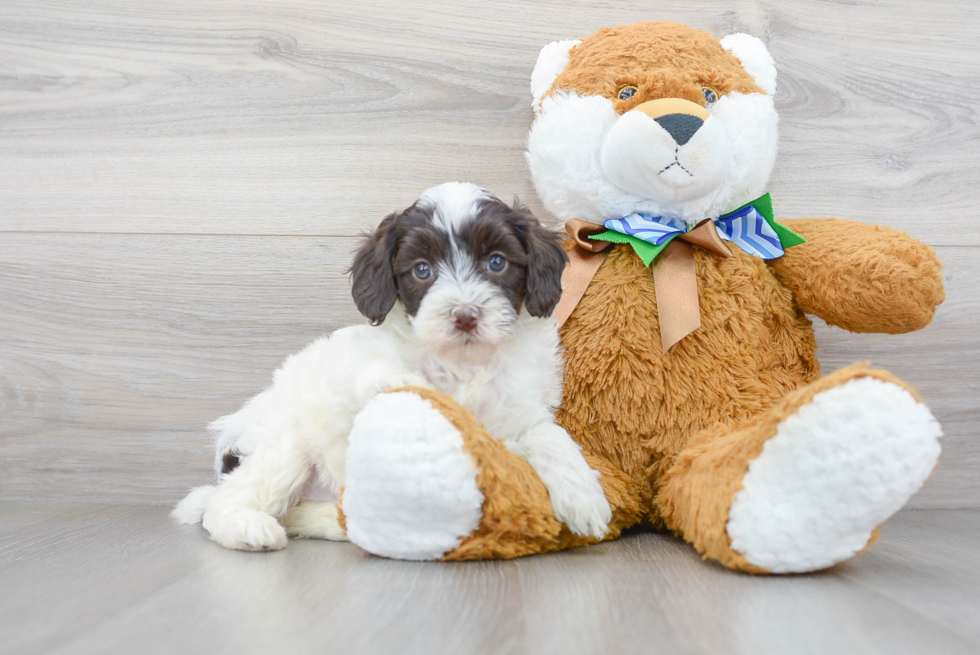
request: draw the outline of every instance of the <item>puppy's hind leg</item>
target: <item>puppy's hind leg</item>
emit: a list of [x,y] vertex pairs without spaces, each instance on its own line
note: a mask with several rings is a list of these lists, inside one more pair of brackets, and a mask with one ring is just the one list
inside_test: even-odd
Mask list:
[[202,524],[213,540],[228,548],[251,551],[278,550],[286,546],[287,533],[276,517],[283,515],[299,497],[310,473],[310,467],[294,440],[284,436],[273,443],[264,444],[242,459],[240,465],[230,473],[223,476],[222,481],[206,501]]
[[326,539],[336,541],[349,541],[347,536],[339,521],[339,513],[336,503],[332,502],[312,501],[303,501],[289,510],[282,520],[289,536],[300,538]]

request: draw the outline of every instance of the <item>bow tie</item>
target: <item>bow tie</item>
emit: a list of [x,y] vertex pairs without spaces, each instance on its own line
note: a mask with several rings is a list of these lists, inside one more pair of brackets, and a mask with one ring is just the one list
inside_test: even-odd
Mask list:
[[652,264],[664,354],[674,345],[701,325],[694,254],[689,244],[697,245],[723,258],[733,256],[725,242],[734,243],[746,253],[767,260],[783,256],[785,249],[806,242],[802,237],[774,220],[771,198],[769,193],[717,219],[706,219],[691,229],[678,219],[636,213],[621,219],[606,220],[602,227],[576,220],[568,221],[565,226],[577,244],[569,253],[570,263],[563,276],[563,297],[553,315],[560,325],[568,318],[604,259],[604,250],[614,243],[629,243],[647,267]]
[[[746,253],[767,260],[778,258],[783,255],[785,249],[806,242],[803,238],[774,220],[771,197],[768,193],[736,210],[711,221],[721,239],[736,244]],[[603,224],[607,231],[588,236],[591,240],[630,244],[648,267],[671,241],[701,229],[708,224],[707,219],[691,230],[679,219],[635,213],[624,218],[608,220]],[[728,257],[731,252],[724,254],[715,252]]]

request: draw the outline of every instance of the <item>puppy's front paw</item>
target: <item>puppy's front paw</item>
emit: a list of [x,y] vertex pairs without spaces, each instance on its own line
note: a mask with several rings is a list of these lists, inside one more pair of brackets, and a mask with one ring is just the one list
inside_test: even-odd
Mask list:
[[287,534],[282,525],[272,515],[253,509],[243,508],[224,512],[205,512],[203,519],[203,526],[210,534],[212,539],[221,545],[231,549],[250,551],[262,551],[279,550],[285,547],[287,542]]
[[576,535],[601,539],[608,533],[608,526],[612,519],[612,511],[594,471],[587,469],[588,474],[575,476],[576,480],[565,480],[561,484],[549,489],[552,505],[556,518],[565,524]]

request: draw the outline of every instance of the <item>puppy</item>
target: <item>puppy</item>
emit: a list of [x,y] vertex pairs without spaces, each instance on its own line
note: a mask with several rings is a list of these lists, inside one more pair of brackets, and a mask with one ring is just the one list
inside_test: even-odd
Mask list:
[[576,534],[602,538],[613,515],[595,473],[586,463],[577,444],[554,421],[554,410],[561,400],[562,367],[556,324],[548,318],[561,296],[560,277],[567,259],[555,233],[546,229],[519,203],[509,206],[472,184],[448,183],[429,189],[405,212],[388,215],[360,247],[351,266],[353,300],[372,325],[348,327],[320,339],[289,359],[276,371],[272,386],[246,403],[237,413],[217,420],[211,426],[218,435],[215,467],[220,481],[216,486],[195,489],[175,508],[174,517],[186,523],[201,521],[214,540],[230,549],[273,550],[286,546],[287,530],[294,536],[344,539],[334,503],[312,500],[309,495],[311,484],[335,495],[344,486],[347,439],[356,415],[376,394],[401,386],[420,386],[444,392],[474,413],[488,431],[529,462],[548,489],[555,514]]

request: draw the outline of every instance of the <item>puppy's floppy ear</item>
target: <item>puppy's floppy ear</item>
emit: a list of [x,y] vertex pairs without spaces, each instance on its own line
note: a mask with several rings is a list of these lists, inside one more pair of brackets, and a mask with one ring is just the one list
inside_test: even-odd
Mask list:
[[393,266],[397,240],[392,228],[399,214],[393,213],[386,217],[372,234],[366,234],[349,270],[352,280],[352,296],[359,311],[374,325],[379,325],[391,310],[397,298],[397,289]]
[[515,197],[512,210],[516,216],[514,227],[528,257],[525,285],[525,306],[531,315],[537,317],[549,317],[561,298],[561,277],[568,259],[567,255],[561,246],[559,234],[545,227]]

